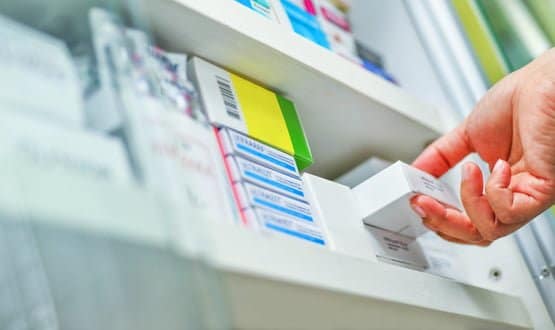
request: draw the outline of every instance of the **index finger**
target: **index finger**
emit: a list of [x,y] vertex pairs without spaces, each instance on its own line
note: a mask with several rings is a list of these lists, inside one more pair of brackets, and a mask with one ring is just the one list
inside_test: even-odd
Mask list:
[[434,142],[424,150],[420,156],[414,161],[412,165],[422,170],[431,174],[436,177],[440,177],[446,172],[453,167],[465,157],[473,151],[473,150],[466,132],[466,121],[459,126]]

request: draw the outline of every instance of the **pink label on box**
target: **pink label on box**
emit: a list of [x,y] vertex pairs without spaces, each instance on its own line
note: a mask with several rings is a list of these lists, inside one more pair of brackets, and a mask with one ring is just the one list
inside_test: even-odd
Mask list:
[[317,12],[316,13],[316,8],[312,0],[304,0],[304,6],[306,11],[311,14],[315,16],[316,16]]

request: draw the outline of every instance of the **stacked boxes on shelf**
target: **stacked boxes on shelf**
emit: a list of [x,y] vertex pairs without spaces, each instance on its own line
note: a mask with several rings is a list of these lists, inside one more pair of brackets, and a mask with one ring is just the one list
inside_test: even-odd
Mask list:
[[192,58],[189,62],[189,72],[197,87],[202,105],[208,119],[213,124],[228,175],[229,181],[243,224],[267,232],[276,232],[302,239],[321,245],[327,244],[320,220],[313,216],[310,204],[306,200],[298,168],[304,169],[312,163],[311,152],[293,103],[285,98],[249,81],[198,58]]
[[[324,231],[323,220],[313,208],[318,203],[305,194],[305,185],[299,173],[313,163],[312,155],[294,104],[286,98],[199,58],[187,59],[187,55],[170,53],[152,46],[147,35],[140,31],[124,28],[116,18],[104,10],[92,9],[90,15],[98,78],[95,85],[85,85],[87,111],[84,115],[78,72],[87,72],[92,70],[76,70],[70,54],[63,43],[7,20],[0,21],[6,27],[1,33],[18,36],[9,42],[23,43],[10,48],[18,53],[0,62],[13,64],[5,69],[10,76],[33,78],[32,85],[49,87],[49,95],[42,95],[39,89],[30,90],[34,98],[23,98],[7,86],[0,94],[0,108],[17,110],[20,114],[1,113],[2,135],[7,143],[0,150],[0,158],[21,161],[31,161],[62,170],[120,183],[129,183],[133,180],[124,149],[118,137],[125,141],[137,179],[147,187],[165,196],[196,219],[214,221],[237,220],[260,231],[278,233],[320,245],[331,245]],[[321,13],[335,25],[346,27],[339,12],[317,2],[312,11]],[[18,70],[26,70],[17,59],[28,59],[29,63],[41,63],[39,69],[23,75]],[[35,52],[22,41],[33,44],[42,50],[41,60],[33,59]],[[37,122],[26,113],[46,118],[51,122]],[[63,93],[68,96],[57,104],[52,97]],[[184,225],[177,224],[177,236],[187,230]]]
[[[108,90],[101,98],[114,98],[116,115],[104,112],[101,116],[107,115],[117,119],[112,131],[118,132],[127,143],[128,150],[137,178],[144,186],[171,201],[178,211],[200,221],[231,221],[238,216],[235,210],[233,198],[227,183],[222,161],[219,157],[216,140],[209,126],[203,122],[204,117],[197,111],[196,92],[186,73],[187,58],[185,54],[169,53],[153,46],[145,33],[122,27],[115,17],[103,10],[93,9],[90,16],[93,23],[93,34],[111,33],[111,38],[94,38],[106,40],[105,47],[112,50],[105,55],[114,65],[110,67],[100,67],[98,71],[107,72],[106,80],[116,82],[97,88],[97,92]],[[191,231],[191,226],[185,222],[171,224],[177,236]]]
[[259,228],[263,231],[271,231],[278,232],[323,245],[326,243],[322,227],[317,217],[313,216],[311,208],[305,197],[303,185],[293,157],[281,151],[227,128],[215,129],[230,181],[243,222],[250,227]]
[[356,64],[360,65],[369,71],[393,83],[397,83],[394,77],[386,71],[380,55],[359,42],[355,40],[347,14],[349,6],[343,1],[321,0],[308,0],[308,2],[312,2],[319,21],[330,43],[330,47],[332,51]]
[[[147,36],[140,31],[120,27],[120,23],[108,13],[100,10],[92,10],[91,15],[93,31],[110,51],[104,55],[121,54],[118,58],[105,58],[115,63],[112,68],[102,67],[98,70],[107,73],[102,86],[96,90],[102,98],[114,98],[112,111],[118,111],[112,117],[116,118],[108,132],[120,132],[127,144],[137,177],[148,189],[152,189],[168,198],[186,214],[202,221],[239,221],[263,232],[277,232],[323,245],[327,244],[320,223],[313,217],[310,205],[306,202],[298,168],[305,168],[314,162],[293,102],[281,96],[197,58],[192,58],[188,64],[186,55],[169,53],[152,46]],[[186,224],[172,224],[176,235],[184,235]],[[204,111],[196,111],[197,90]],[[207,121],[219,128],[216,136]],[[189,84],[189,78],[193,79],[196,87]],[[106,112],[97,115],[107,116]]]
[[299,118],[294,105],[290,100],[199,58],[192,58],[189,62],[189,75],[197,85],[203,107],[210,122],[214,125],[220,127],[227,127],[242,133],[293,156],[299,169],[302,170],[311,165],[313,161],[311,152]]
[[381,57],[374,52],[355,40],[348,17],[348,12],[350,5],[349,1],[337,0],[235,0],[257,12],[285,26],[300,35],[323,47],[328,49],[390,82],[397,84],[395,79],[384,67]]
[[287,175],[276,170],[260,165],[255,162],[240,157],[234,156],[234,153],[226,147],[224,150],[226,156],[225,160],[229,168],[231,178],[234,183],[244,181],[257,185],[270,190],[275,190],[280,193],[289,197],[302,200],[305,196],[303,190],[302,183],[297,176],[299,173],[292,173],[292,175]]
[[[154,47],[144,32],[126,28],[109,12],[93,8],[89,14],[96,60],[84,59],[75,64],[64,42],[0,17],[0,33],[8,43],[7,52],[0,52],[0,68],[4,69],[0,82],[0,136],[4,142],[0,147],[0,160],[16,164],[33,163],[43,168],[121,184],[134,182],[121,138],[126,144],[136,178],[146,187],[172,201],[178,213],[200,221],[238,221],[261,232],[278,234],[333,248],[348,254],[373,260],[371,248],[360,248],[380,239],[388,244],[393,234],[409,234],[407,219],[410,215],[406,198],[415,191],[426,194],[424,187],[396,191],[396,195],[384,195],[383,184],[370,183],[356,187],[353,192],[349,188],[306,174],[302,180],[299,172],[312,164],[312,155],[294,104],[284,97],[198,58],[187,59],[187,55],[171,53]],[[343,14],[322,1],[289,1],[297,8],[313,18],[314,27],[320,27],[315,15],[322,15],[327,21],[319,20],[327,32],[331,24],[347,33],[350,29]],[[171,231],[178,237],[191,235],[192,225],[178,218]],[[353,56],[352,39],[345,44],[335,39],[331,47],[346,57]],[[361,220],[364,216],[366,224],[397,231],[370,237]],[[375,205],[377,201],[385,201],[374,208],[390,210],[376,215],[379,210],[358,209]],[[407,231],[390,227],[402,219]],[[26,85],[34,86],[24,94],[20,92]],[[324,222],[329,226],[330,236],[324,231]],[[88,67],[93,61],[97,66],[93,69]],[[443,191],[443,185],[431,186]],[[382,252],[391,259],[391,252]],[[396,199],[406,199],[396,205]]]

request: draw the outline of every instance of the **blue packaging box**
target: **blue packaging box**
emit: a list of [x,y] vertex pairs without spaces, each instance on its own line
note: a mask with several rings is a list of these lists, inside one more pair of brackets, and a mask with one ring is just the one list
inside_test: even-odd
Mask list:
[[282,0],[282,4],[292,25],[294,31],[298,34],[308,39],[325,48],[330,49],[329,43],[325,34],[322,30],[317,18],[292,2],[288,0]]

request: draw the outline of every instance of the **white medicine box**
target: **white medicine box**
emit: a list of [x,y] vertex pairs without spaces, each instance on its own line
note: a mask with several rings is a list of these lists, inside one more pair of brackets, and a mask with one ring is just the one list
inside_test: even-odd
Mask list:
[[417,237],[427,231],[426,227],[422,225],[422,219],[413,210],[410,205],[411,198],[419,194],[427,195],[446,205],[461,210],[460,204],[457,196],[450,186],[427,173],[399,161],[358,185],[353,190],[359,209],[361,217],[365,224],[412,237]]

